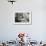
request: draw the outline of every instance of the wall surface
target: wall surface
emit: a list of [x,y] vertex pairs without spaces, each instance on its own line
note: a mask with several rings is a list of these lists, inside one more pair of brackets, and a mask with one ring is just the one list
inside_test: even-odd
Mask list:
[[[46,0],[17,0],[16,3],[13,4],[13,5],[9,2],[6,1],[8,0],[0,0],[0,40],[15,40],[15,39],[17,36],[18,32],[26,32],[30,34],[32,39],[35,40],[39,41],[42,40],[44,40],[42,41],[46,40]],[[14,25],[12,22],[12,21],[14,14],[16,11],[32,11],[32,25]]]

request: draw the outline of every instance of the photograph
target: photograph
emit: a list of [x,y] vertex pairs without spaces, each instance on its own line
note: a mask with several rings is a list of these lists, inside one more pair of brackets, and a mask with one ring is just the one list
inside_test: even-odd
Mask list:
[[32,22],[31,23],[32,19],[31,12],[16,12],[14,18],[14,23],[17,24],[31,24]]

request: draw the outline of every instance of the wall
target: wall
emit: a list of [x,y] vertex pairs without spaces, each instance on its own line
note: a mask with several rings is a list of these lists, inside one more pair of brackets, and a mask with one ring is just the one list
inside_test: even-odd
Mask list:
[[[44,0],[17,0],[16,4],[15,2],[13,6],[10,2],[8,4],[7,0],[0,0],[0,40],[9,40],[13,39],[14,40],[17,36],[18,32],[26,32],[30,34],[31,34],[31,38],[38,41],[43,40],[43,41],[46,40],[46,35],[45,37],[46,33],[46,20],[45,22],[46,18],[46,8],[45,4],[46,6],[46,1]],[[12,23],[12,19],[14,15],[15,11],[32,11],[32,25],[15,25]]]

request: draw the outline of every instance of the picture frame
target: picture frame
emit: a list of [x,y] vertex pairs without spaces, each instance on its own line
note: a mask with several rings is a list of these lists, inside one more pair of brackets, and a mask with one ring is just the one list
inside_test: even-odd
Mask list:
[[15,13],[13,19],[13,24],[20,25],[24,25],[22,24],[28,25],[28,24],[32,25],[32,12],[30,11],[25,11],[27,12],[23,11],[18,11],[16,12]]

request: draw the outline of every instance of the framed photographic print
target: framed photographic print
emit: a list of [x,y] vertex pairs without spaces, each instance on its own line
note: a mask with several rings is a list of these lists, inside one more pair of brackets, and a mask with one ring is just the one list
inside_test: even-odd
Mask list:
[[32,24],[32,12],[15,12],[15,14],[13,20],[14,24]]

